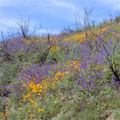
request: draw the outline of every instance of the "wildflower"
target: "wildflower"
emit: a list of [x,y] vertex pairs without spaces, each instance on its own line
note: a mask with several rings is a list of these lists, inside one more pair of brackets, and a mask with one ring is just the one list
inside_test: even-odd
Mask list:
[[45,111],[42,109],[38,108],[39,113],[40,112]]
[[35,108],[37,104],[35,103],[37,102],[34,102]]
[[104,108],[108,107],[107,106],[106,103],[103,107]]
[[35,115],[30,114],[30,117],[33,117]]
[[62,101],[64,101],[64,97],[62,97]]
[[68,70],[67,72],[66,70],[65,74],[69,74]]
[[90,69],[89,67],[88,70]]
[[10,111],[6,110],[5,114],[6,116],[9,112]]
[[72,100],[70,95],[69,100]]

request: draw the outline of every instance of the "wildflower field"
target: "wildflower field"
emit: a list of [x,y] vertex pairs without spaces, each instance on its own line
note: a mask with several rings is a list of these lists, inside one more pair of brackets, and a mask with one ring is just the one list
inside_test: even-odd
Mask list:
[[34,36],[27,38],[16,37],[10,38],[0,42],[0,109],[0,120],[108,120],[112,119],[116,120],[120,120],[120,64],[120,23],[115,24],[109,23],[101,27],[97,26],[90,29],[86,31],[79,32],[75,32],[68,35],[51,35],[49,39],[45,36],[38,37]]

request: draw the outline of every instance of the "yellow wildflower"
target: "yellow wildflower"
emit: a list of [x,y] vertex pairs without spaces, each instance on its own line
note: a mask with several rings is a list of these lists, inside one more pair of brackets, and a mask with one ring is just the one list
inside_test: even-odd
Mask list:
[[40,112],[45,111],[42,109],[38,108],[39,113]]
[[102,107],[105,108],[106,108],[107,105],[106,104]]
[[30,114],[30,117],[33,117],[35,115]]

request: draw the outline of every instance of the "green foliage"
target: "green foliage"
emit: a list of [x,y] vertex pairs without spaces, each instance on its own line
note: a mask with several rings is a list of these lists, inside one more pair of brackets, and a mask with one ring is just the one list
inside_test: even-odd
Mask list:
[[82,33],[84,31],[81,29],[79,29],[75,32],[78,33]]
[[1,96],[0,99],[0,112],[4,112],[3,113],[5,112],[4,108],[5,110],[4,106],[5,108],[4,104],[3,100],[4,100]]
[[16,75],[19,71],[19,65],[20,67],[19,63],[15,64],[15,63],[11,64],[2,64],[2,65],[1,69],[2,67],[1,72],[2,79],[1,84],[6,85],[7,85],[7,84],[12,82],[12,78],[13,80],[16,76]]
[[116,21],[120,22],[120,16],[118,16],[115,18],[115,22]]

